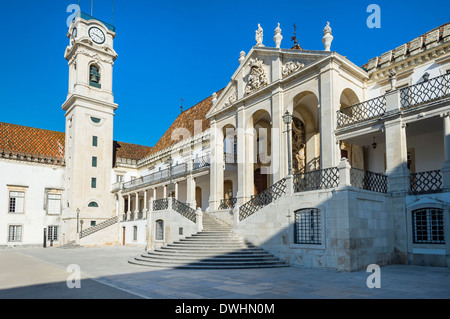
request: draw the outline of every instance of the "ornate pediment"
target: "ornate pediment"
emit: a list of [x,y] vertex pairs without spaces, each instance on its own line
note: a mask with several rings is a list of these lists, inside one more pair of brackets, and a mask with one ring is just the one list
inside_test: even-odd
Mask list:
[[247,85],[245,89],[245,93],[248,94],[258,90],[268,84],[269,82],[267,74],[266,67],[263,62],[264,61],[257,59],[250,59],[249,63],[250,69],[250,73],[248,79]]
[[305,65],[302,63],[297,61],[297,62],[290,61],[286,63],[285,63],[282,68],[282,76],[285,77],[293,73],[298,71],[303,68],[304,68]]

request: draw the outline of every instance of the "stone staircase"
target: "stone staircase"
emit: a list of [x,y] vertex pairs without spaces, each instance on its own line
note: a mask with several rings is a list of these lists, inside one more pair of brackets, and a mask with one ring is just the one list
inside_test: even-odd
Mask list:
[[289,265],[279,260],[264,250],[253,245],[231,231],[231,226],[204,212],[203,217],[203,231],[191,236],[155,250],[144,253],[129,260],[130,263],[135,264],[154,267],[196,269],[231,269],[254,268],[289,267]]

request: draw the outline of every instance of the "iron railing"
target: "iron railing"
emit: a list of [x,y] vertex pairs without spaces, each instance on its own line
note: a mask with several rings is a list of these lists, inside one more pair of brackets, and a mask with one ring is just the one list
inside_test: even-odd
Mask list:
[[337,187],[339,184],[339,171],[337,167],[329,168],[302,173],[298,173],[293,175],[294,192],[300,192],[313,190],[333,188]]
[[222,199],[220,202],[218,209],[233,209],[235,206],[237,202],[237,198],[230,198],[226,199]]
[[168,209],[168,198],[164,198],[162,199],[154,200],[153,203],[153,210],[155,211]]
[[450,96],[450,74],[446,74],[427,80],[417,84],[413,85],[400,89],[400,102],[402,108],[407,108],[437,99],[448,96]]
[[78,17],[79,17],[85,20],[96,20],[104,24],[107,29],[111,31],[115,32],[115,27],[111,24],[105,22],[95,18],[95,17],[89,15],[80,11],[81,12],[78,12],[74,18],[74,19]]
[[115,216],[95,226],[90,227],[84,230],[81,230],[79,237],[80,239],[90,235],[105,228],[115,224],[118,222],[118,216]]
[[337,111],[337,126],[339,127],[363,121],[384,115],[386,111],[386,97],[387,96],[383,95],[351,106],[350,106]]
[[172,198],[172,209],[188,219],[195,223],[196,221],[196,214],[194,209],[184,203],[181,202],[174,198]]
[[416,173],[411,174],[410,179],[410,192],[414,194],[419,194],[439,192],[442,191],[442,174],[440,170],[435,170],[431,171],[428,171]]
[[242,220],[253,214],[262,208],[276,200],[286,193],[286,179],[284,178],[282,179],[254,197],[246,203],[239,208],[239,220],[243,221]]
[[210,165],[210,156],[208,155],[204,155],[206,156],[199,157],[194,159],[193,162],[193,170],[197,170],[205,167],[209,167]]
[[351,168],[350,173],[350,177],[351,185],[356,188],[368,190],[376,192],[387,193],[387,176],[384,174],[376,173],[355,168]]

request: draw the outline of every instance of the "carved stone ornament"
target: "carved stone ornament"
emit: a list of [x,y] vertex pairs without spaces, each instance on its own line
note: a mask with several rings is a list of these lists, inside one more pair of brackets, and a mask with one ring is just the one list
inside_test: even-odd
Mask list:
[[237,100],[237,91],[234,91],[226,100],[224,104],[224,107],[227,107],[232,104]]
[[250,72],[247,85],[245,92],[248,94],[259,89],[264,86],[268,84],[268,80],[266,72],[264,66],[263,61],[257,58],[255,59],[250,59],[249,65],[251,69]]
[[282,72],[282,76],[285,77],[291,74],[292,73],[297,71],[303,68],[304,66],[304,64],[297,61],[297,62],[290,61],[283,65]]

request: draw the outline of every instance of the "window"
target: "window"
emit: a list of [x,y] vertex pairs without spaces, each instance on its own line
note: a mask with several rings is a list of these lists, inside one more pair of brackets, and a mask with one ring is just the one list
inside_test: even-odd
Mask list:
[[47,197],[47,214],[52,215],[57,215],[61,214],[61,194],[48,194]]
[[444,233],[444,227],[443,210],[438,208],[425,208],[412,211],[413,239],[413,243],[424,244],[445,244]]
[[92,167],[97,167],[97,157],[93,156],[92,159]]
[[136,241],[137,241],[137,226],[133,226],[133,240]]
[[100,72],[98,67],[94,65],[92,65],[90,66],[89,75],[89,85],[97,88],[101,88],[100,80],[101,78]]
[[295,212],[295,223],[294,236],[295,234],[294,242],[298,244],[321,244],[321,224],[320,209],[302,209]]
[[97,136],[93,136],[92,141],[92,146],[97,147],[98,145],[98,138]]
[[48,226],[48,234],[47,236],[49,241],[54,240],[54,241],[58,240],[58,226]]
[[92,227],[96,226],[96,221],[90,221],[90,226]]
[[88,206],[88,207],[92,207],[97,208],[99,207],[97,202],[93,201],[89,203]]
[[116,182],[119,183],[123,181],[123,175],[117,175],[116,178]]
[[156,223],[156,232],[155,239],[158,240],[164,240],[164,221],[162,220],[157,220]]
[[9,232],[8,241],[11,242],[20,242],[22,239],[22,226],[20,225],[10,225],[9,228]]
[[24,213],[24,200],[25,194],[24,192],[20,192],[10,191],[9,196],[9,213]]
[[96,124],[100,123],[101,119],[99,118],[94,117],[90,117],[91,121]]
[[93,177],[92,179],[91,177],[91,188],[96,188],[96,183],[97,185],[96,181],[97,183],[97,179]]

